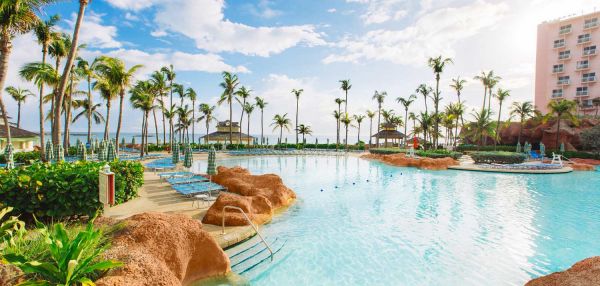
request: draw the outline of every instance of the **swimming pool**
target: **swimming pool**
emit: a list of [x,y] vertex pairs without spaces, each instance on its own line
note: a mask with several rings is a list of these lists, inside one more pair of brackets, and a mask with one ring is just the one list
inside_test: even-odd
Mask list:
[[229,166],[240,165],[256,173],[277,173],[299,196],[296,204],[262,229],[266,236],[288,239],[286,245],[273,262],[246,274],[252,285],[522,285],[532,278],[565,269],[581,259],[600,254],[600,172],[576,172],[568,174],[538,175],[487,173],[460,171],[425,171],[412,168],[400,168],[352,157],[255,157],[218,160],[217,164]]

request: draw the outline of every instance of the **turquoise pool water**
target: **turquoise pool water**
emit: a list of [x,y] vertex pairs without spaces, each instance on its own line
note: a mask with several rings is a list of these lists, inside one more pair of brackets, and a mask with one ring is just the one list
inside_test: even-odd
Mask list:
[[277,173],[297,194],[299,199],[293,207],[263,228],[264,235],[288,239],[286,246],[276,257],[276,261],[248,274],[252,285],[522,285],[531,278],[568,268],[577,261],[600,253],[600,172],[578,172],[560,175],[523,175],[457,171],[424,171],[411,168],[400,168],[352,157],[268,157],[264,158],[241,158],[222,160],[218,164],[231,166],[238,165],[248,168],[254,173]]

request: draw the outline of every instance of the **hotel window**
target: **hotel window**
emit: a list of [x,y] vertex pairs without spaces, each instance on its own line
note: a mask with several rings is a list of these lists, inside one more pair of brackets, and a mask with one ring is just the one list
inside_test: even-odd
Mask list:
[[559,78],[558,76],[558,80],[557,84],[559,85],[563,85],[571,83],[570,82],[570,76],[560,76]]
[[581,105],[584,108],[589,108],[593,106],[593,102],[592,99],[585,99],[587,100],[582,100]]
[[583,54],[584,56],[595,55],[596,53],[596,47],[594,44],[593,46],[589,46],[584,48],[583,50]]
[[578,38],[578,44],[590,42],[591,40],[591,36],[588,32],[587,34],[579,35]]
[[563,51],[559,52],[559,60],[569,59],[570,57],[570,50],[566,50],[568,51]]
[[576,96],[587,96],[588,94],[588,87],[577,87],[576,92]]
[[582,76],[582,81],[583,83],[588,82],[592,82],[596,81],[595,72],[590,72],[592,73],[584,73]]
[[552,98],[562,97],[563,95],[563,90],[561,89],[554,89],[552,92]]
[[585,20],[584,29],[589,29],[598,26],[598,18],[592,18],[594,19],[589,19]]
[[565,40],[563,39],[558,39],[560,40],[555,40],[554,42],[554,46],[552,47],[557,48],[564,47],[565,45]]
[[565,71],[564,70],[564,65],[562,64],[558,64],[553,66],[553,73],[557,73]]
[[585,69],[589,68],[589,60],[581,60],[583,61],[578,61],[577,64],[577,69]]
[[559,33],[560,35],[570,33],[571,31],[572,25],[570,24],[562,26],[561,26],[559,30]]

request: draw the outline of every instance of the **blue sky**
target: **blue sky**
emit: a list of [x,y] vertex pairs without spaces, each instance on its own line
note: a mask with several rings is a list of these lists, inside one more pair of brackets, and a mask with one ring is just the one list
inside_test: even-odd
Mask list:
[[[238,73],[242,84],[253,90],[253,95],[264,97],[269,103],[265,116],[266,123],[276,113],[287,113],[294,118],[295,102],[290,90],[302,87],[305,91],[300,100],[300,123],[310,124],[316,134],[325,135],[335,134],[335,121],[331,114],[336,107],[333,99],[344,96],[337,80],[350,78],[353,86],[349,94],[349,113],[354,114],[376,109],[371,97],[375,90],[388,91],[385,107],[403,116],[404,112],[395,99],[400,96],[408,97],[420,83],[434,84],[433,75],[426,65],[427,57],[441,55],[453,58],[454,62],[442,76],[442,106],[457,98],[448,87],[451,78],[458,76],[468,79],[469,83],[463,95],[470,107],[480,106],[483,88],[471,78],[481,71],[492,69],[503,78],[499,86],[512,90],[510,101],[533,100],[536,25],[542,21],[593,9],[594,1],[586,0],[569,1],[567,6],[564,1],[422,0],[418,1],[398,0],[266,0],[244,1],[200,0],[95,0],[89,6],[80,38],[89,46],[80,54],[87,59],[104,54],[122,58],[128,66],[142,63],[144,67],[137,77],[143,80],[150,72],[170,63],[174,63],[178,82],[192,87],[199,93],[199,102],[215,104],[220,92],[220,71],[229,70]],[[17,71],[23,64],[41,59],[40,49],[30,34],[15,39],[8,84],[36,89],[18,77]],[[43,17],[56,14],[62,15],[61,29],[69,32],[78,7],[76,0],[48,6]],[[26,129],[37,130],[37,100],[31,97],[23,108],[25,115],[22,124]],[[126,105],[125,132],[139,132],[142,114]],[[259,112],[253,115],[251,133],[258,133]],[[228,118],[227,108],[223,106],[218,109],[217,118]],[[85,131],[86,125],[83,120],[73,126],[73,131]],[[16,113],[16,104],[7,98],[9,113]],[[420,97],[411,110],[418,111],[424,107]],[[116,129],[116,115],[111,127]],[[95,126],[96,132],[104,129],[100,126]],[[197,125],[198,134],[203,129]]]

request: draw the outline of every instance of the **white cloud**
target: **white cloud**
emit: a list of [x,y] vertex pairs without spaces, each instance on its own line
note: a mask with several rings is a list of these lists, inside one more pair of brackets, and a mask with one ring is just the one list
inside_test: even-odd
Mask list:
[[331,8],[326,11],[329,13],[333,13],[337,12],[337,9],[335,8]]
[[361,17],[366,25],[373,24],[379,24],[387,22],[391,20],[398,20],[404,18],[409,12],[403,7],[407,4],[405,0],[347,0],[347,2],[351,2],[364,4],[368,4],[367,10]]
[[344,50],[339,54],[331,54],[324,59],[324,63],[343,62],[356,62],[368,60],[379,60],[402,64],[422,65],[428,56],[439,54],[452,57],[455,53],[454,46],[457,42],[475,35],[484,29],[493,27],[503,16],[509,7],[505,4],[493,4],[477,1],[472,4],[458,8],[449,8],[439,9],[422,16],[412,25],[400,30],[387,30],[381,29],[369,31],[363,36],[356,38],[347,37],[336,45]]
[[248,5],[248,8],[253,15],[257,16],[262,18],[269,19],[282,15],[282,11],[271,8],[272,2],[268,0],[260,0],[257,5]]
[[155,30],[151,32],[151,36],[156,37],[163,37],[169,35],[163,30]]
[[150,7],[159,1],[153,0],[106,0],[109,4],[115,7],[122,9],[132,10],[136,11],[141,10]]
[[[121,48],[123,44],[116,40],[117,34],[117,27],[113,26],[106,26],[102,24],[102,19],[103,15],[90,12],[85,16],[80,32],[80,43],[84,43],[97,48]],[[66,20],[68,28],[65,32],[69,34],[72,32],[77,15],[73,12],[71,20]]]
[[139,21],[139,17],[138,16],[133,14],[129,12],[128,11],[125,15],[125,19],[132,21]]

